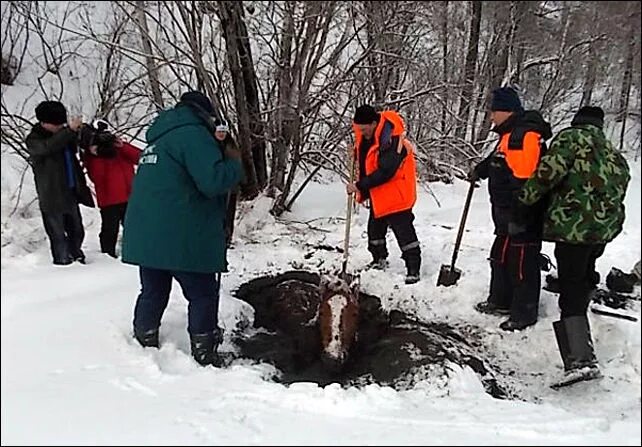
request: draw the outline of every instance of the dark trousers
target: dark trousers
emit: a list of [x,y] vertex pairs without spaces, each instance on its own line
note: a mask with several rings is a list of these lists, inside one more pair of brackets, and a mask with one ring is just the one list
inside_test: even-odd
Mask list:
[[401,251],[408,270],[418,273],[420,268],[421,260],[420,246],[413,223],[414,216],[411,210],[404,211],[385,216],[381,218],[375,218],[371,208],[368,223],[368,249],[375,260],[386,258],[388,254],[386,243],[386,236],[388,227],[391,227]]
[[554,253],[557,261],[558,277],[560,285],[559,305],[562,319],[573,316],[585,316],[590,302],[590,292],[594,287],[595,260],[603,253],[606,244],[573,244],[557,242],[555,248]]
[[115,258],[116,256],[116,246],[119,230],[119,226],[123,225],[127,204],[128,203],[123,203],[119,204],[107,206],[100,209],[101,219],[101,230],[99,234],[99,238],[101,250],[102,253],[106,253]]
[[490,295],[488,301],[498,307],[510,309],[510,319],[517,322],[528,324],[537,322],[541,280],[539,257],[542,242],[517,242],[512,240],[510,236],[502,235],[497,235],[492,246],[490,255],[491,273]]
[[133,323],[135,331],[143,333],[160,327],[162,316],[168,304],[173,278],[177,280],[181,287],[184,295],[188,302],[188,332],[192,335],[211,333],[218,329],[218,317],[220,274],[160,270],[141,266],[139,270],[141,283],[141,290],[135,306]]
[[589,277],[594,289],[600,282],[600,275],[596,268],[596,260],[603,255],[605,248],[605,244],[599,244],[595,246],[593,251],[592,249],[591,255],[589,261],[589,267],[588,265],[589,273]]
[[85,234],[82,219],[78,205],[77,204],[72,207],[70,211],[62,213],[54,213],[42,212],[44,227],[50,241],[50,246],[54,264],[68,264],[76,259],[84,259],[84,254],[81,248]]

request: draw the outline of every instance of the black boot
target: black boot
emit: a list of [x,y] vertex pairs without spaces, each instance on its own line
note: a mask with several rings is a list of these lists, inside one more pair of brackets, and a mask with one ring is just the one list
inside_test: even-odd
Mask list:
[[150,347],[159,348],[159,329],[154,329],[142,332],[143,331],[138,331],[134,328],[134,337],[139,343],[142,347]]
[[510,315],[510,308],[507,308],[499,306],[489,300],[477,303],[474,307],[478,312],[497,316],[501,316]]
[[374,258],[366,267],[369,271],[369,269],[384,270],[389,266],[389,261],[385,258]]
[[555,333],[560,353],[564,366],[565,372],[562,380],[552,385],[551,388],[559,388],[565,386],[571,385],[577,382],[595,379],[601,377],[596,357],[595,357],[588,319],[586,316],[572,316],[553,323]]
[[220,361],[217,353],[217,349],[222,340],[222,334],[221,330],[217,330],[211,333],[195,334],[190,334],[191,348],[191,353],[195,360],[202,366],[212,365],[217,367],[220,366]]
[[406,265],[407,273],[405,280],[405,284],[412,284],[417,283],[420,279],[421,256],[420,252],[418,248],[414,248],[407,251],[402,254],[402,258],[404,259]]

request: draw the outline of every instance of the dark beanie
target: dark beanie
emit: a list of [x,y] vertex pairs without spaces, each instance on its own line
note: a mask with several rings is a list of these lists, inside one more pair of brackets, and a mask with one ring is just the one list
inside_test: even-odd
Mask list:
[[65,124],[67,121],[67,113],[63,103],[56,101],[43,101],[35,108],[36,117],[39,122],[57,125]]
[[370,124],[379,120],[379,115],[372,106],[368,105],[362,105],[357,108],[355,112],[354,119],[354,124]]
[[522,105],[517,93],[513,88],[507,87],[501,87],[494,90],[493,89],[490,107],[490,111],[496,111],[519,112],[523,111]]
[[210,100],[202,93],[198,91],[191,91],[183,94],[180,98],[181,102],[195,104],[202,108],[206,113],[210,115],[214,115],[214,109],[212,104]]
[[599,107],[589,106],[585,106],[580,108],[574,117],[572,121],[571,125],[588,124],[593,124],[599,127],[603,127],[604,121],[604,113],[603,109]]

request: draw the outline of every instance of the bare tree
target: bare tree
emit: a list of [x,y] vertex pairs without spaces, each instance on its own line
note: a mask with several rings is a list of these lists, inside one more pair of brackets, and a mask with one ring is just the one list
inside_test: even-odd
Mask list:
[[458,138],[464,138],[467,133],[469,111],[474,89],[474,82],[478,52],[482,5],[482,1],[470,1],[471,11],[469,30],[468,49],[466,55],[464,74],[464,82],[462,88],[460,99],[459,114],[459,121],[455,130],[455,136]]
[[219,1],[217,11],[227,46],[227,56],[235,93],[236,109],[239,125],[239,134],[240,144],[245,156],[246,180],[243,195],[253,197],[267,185],[267,166],[264,125],[261,116],[258,91],[258,82],[254,66],[249,38],[244,20],[243,1]]

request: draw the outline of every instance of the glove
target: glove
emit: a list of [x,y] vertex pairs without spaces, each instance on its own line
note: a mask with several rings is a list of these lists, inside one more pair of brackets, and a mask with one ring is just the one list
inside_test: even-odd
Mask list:
[[526,226],[525,224],[517,223],[519,222],[510,221],[508,225],[508,232],[510,236],[515,236],[526,232]]
[[233,159],[240,160],[241,158],[241,151],[235,147],[229,146],[227,147],[226,147],[224,152],[225,158],[229,159]]
[[468,172],[467,176],[467,180],[470,182],[476,182],[481,179],[477,170],[477,167],[475,166]]

